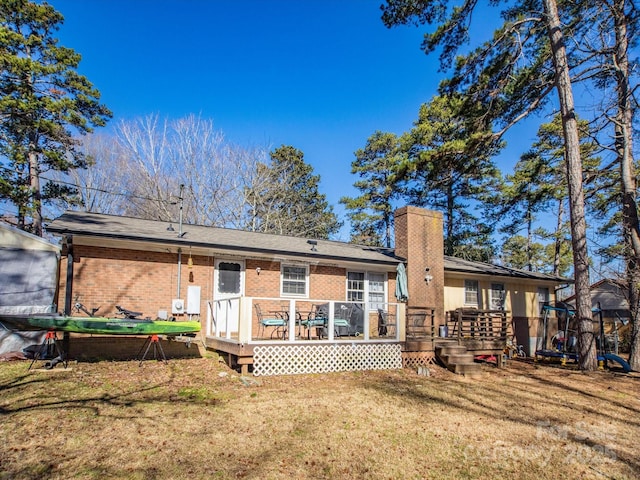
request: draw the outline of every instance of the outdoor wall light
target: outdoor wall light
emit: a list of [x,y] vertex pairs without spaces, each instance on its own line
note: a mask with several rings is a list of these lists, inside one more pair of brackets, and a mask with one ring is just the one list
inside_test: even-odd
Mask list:
[[256,271],[257,275],[260,275],[261,269],[262,268],[258,266],[257,268],[256,266]]
[[307,243],[311,245],[311,251],[317,251],[317,247],[316,249],[317,244],[317,240],[307,240]]
[[172,225],[171,223],[166,229],[167,231],[171,231],[171,232],[175,231],[175,230]]
[[433,276],[429,273],[431,268],[427,267],[425,269],[426,274],[425,276],[425,280],[427,284],[430,284],[433,279]]

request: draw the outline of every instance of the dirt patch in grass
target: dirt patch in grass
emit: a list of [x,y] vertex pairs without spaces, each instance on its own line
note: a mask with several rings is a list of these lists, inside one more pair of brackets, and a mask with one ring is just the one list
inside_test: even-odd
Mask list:
[[640,463],[637,446],[640,435],[640,376],[606,372],[584,374],[572,369],[512,360],[504,370],[485,365],[481,379],[466,379],[434,366],[428,378],[410,370],[338,373],[334,374],[244,378],[212,357],[158,362],[118,362],[76,363],[51,371],[27,371],[29,362],[0,362],[0,478],[5,479],[331,479],[457,479],[466,478],[571,479],[640,478]]

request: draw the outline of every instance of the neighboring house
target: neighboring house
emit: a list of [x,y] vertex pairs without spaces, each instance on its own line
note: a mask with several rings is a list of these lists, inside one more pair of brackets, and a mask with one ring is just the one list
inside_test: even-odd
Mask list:
[[[605,334],[615,334],[617,343],[619,336],[624,346],[620,348],[628,348],[628,344],[630,337],[631,315],[627,298],[625,294],[625,287],[620,281],[613,279],[603,279],[591,285],[590,289],[593,308],[601,311]],[[594,320],[594,328],[598,332],[600,316],[596,313],[593,318]],[[575,305],[575,295],[572,295],[564,301],[570,305]]]
[[[252,365],[260,374],[391,368],[431,361],[433,357],[433,338],[438,332],[437,327],[447,322],[447,311],[467,307],[490,310],[503,309],[512,314],[516,333],[527,341],[536,332],[540,301],[552,301],[555,288],[566,280],[551,276],[498,267],[443,256],[442,214],[414,207],[403,207],[395,212],[395,250],[326,240],[294,237],[78,212],[67,212],[47,226],[48,232],[63,236],[63,257],[61,283],[61,308],[73,313],[72,306],[78,299],[88,307],[100,307],[99,315],[114,315],[116,304],[152,317],[199,318],[203,325],[202,336],[207,347],[227,354],[233,365]],[[411,341],[405,318],[420,311],[427,324],[428,341]],[[408,303],[396,299],[398,264],[406,265],[406,283]]]
[[[591,294],[592,306],[601,310],[604,321],[618,320],[627,324],[630,319],[629,305],[624,292],[624,286],[619,281],[612,279],[603,279],[591,285],[590,290]],[[575,303],[575,294],[564,301],[570,305]]]

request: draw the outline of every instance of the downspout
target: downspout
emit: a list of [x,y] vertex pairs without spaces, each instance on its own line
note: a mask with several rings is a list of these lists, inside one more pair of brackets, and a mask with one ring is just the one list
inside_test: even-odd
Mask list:
[[176,296],[175,298],[179,299],[180,297],[181,285],[181,260],[182,252],[181,248],[178,248],[178,256],[177,277],[177,291]]
[[65,236],[65,240],[67,249],[67,261],[66,284],[65,294],[64,315],[68,316],[71,315],[72,303],[73,277],[73,264],[74,260],[73,249],[72,236]]
[[[180,185],[179,210],[179,226],[178,239],[183,237],[182,225],[183,227],[183,193],[184,185],[182,184]],[[182,252],[181,248],[178,248],[178,258],[177,281],[177,293],[175,298],[179,299],[181,290],[181,262]]]
[[[73,266],[74,260],[72,236],[68,234],[65,238],[67,249],[67,266],[66,279],[65,298],[64,315],[69,316],[71,315],[72,305],[73,275]],[[69,352],[70,336],[68,332],[63,332],[63,350],[65,353]]]

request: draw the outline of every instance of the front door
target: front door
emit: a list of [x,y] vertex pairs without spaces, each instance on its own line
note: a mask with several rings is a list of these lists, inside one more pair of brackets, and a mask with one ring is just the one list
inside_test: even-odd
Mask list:
[[211,328],[211,333],[216,336],[230,338],[237,336],[239,323],[239,317],[240,297],[244,295],[244,278],[245,266],[243,261],[222,259],[217,259],[215,263],[214,278],[213,306],[212,311],[213,316]]

